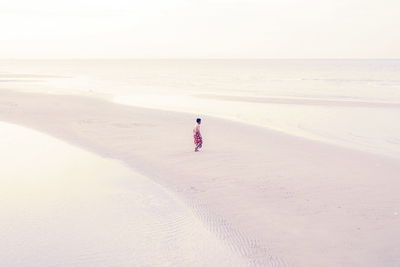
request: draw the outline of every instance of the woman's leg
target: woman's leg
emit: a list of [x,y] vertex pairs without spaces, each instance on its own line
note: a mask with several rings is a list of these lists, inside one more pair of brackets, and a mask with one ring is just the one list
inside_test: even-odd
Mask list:
[[199,149],[200,147],[201,149],[202,144],[200,143],[198,144],[196,144],[195,151],[196,153]]

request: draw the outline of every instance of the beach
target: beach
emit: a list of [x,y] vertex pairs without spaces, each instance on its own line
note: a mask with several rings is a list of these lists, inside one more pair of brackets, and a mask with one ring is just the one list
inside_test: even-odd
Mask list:
[[12,124],[0,122],[0,145],[5,152],[0,155],[2,166],[0,170],[0,196],[2,211],[0,215],[1,223],[0,257],[2,266],[246,266],[247,260],[236,254],[227,245],[213,235],[185,204],[167,190],[146,177],[139,175],[116,160],[104,158],[33,130]]
[[196,116],[212,116],[276,130],[284,133],[371,153],[400,158],[400,124],[393,123],[400,115],[400,60],[354,60],[350,59],[304,60],[287,59],[275,60],[262,59],[250,60],[127,60],[0,60],[0,89],[51,94],[98,96],[113,102],[126,105],[187,113]]
[[194,114],[137,107],[114,103],[105,98],[71,95],[19,92],[3,89],[0,93],[0,120],[30,128],[106,158],[117,160],[141,175],[148,178],[178,198],[187,206],[206,229],[234,254],[245,261],[247,266],[364,266],[399,266],[400,232],[398,228],[400,208],[399,181],[400,163],[398,158],[362,151],[242,123],[204,115],[202,125],[204,148],[200,153],[193,153],[192,127],[194,123]]
[[400,30],[400,1],[356,0],[339,1],[191,0],[112,1],[50,0],[7,0],[1,2],[0,17],[1,38],[0,61],[0,267],[400,267]]

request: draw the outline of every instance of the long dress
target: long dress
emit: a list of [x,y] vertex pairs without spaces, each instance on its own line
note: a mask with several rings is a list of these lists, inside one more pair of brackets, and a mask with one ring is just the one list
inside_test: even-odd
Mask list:
[[196,146],[202,144],[202,138],[200,134],[200,132],[197,128],[194,132],[194,143]]

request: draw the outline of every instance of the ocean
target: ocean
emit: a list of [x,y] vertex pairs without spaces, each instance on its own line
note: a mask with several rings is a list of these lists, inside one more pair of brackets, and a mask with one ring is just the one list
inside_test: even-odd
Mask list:
[[0,61],[0,90],[17,90],[57,94],[78,94],[100,96],[121,104],[192,113],[194,118],[203,117],[203,127],[207,127],[207,116],[215,116],[260,126],[302,137],[396,158],[400,157],[400,60],[376,59],[320,59],[316,60],[290,59],[275,59],[183,60],[4,60]]

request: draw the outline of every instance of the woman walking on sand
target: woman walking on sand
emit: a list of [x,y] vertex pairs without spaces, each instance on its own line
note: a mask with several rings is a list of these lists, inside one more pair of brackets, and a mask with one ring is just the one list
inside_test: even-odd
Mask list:
[[193,130],[194,141],[195,147],[195,152],[198,152],[201,147],[202,149],[202,138],[200,130],[201,119],[199,118],[196,119],[196,124]]

